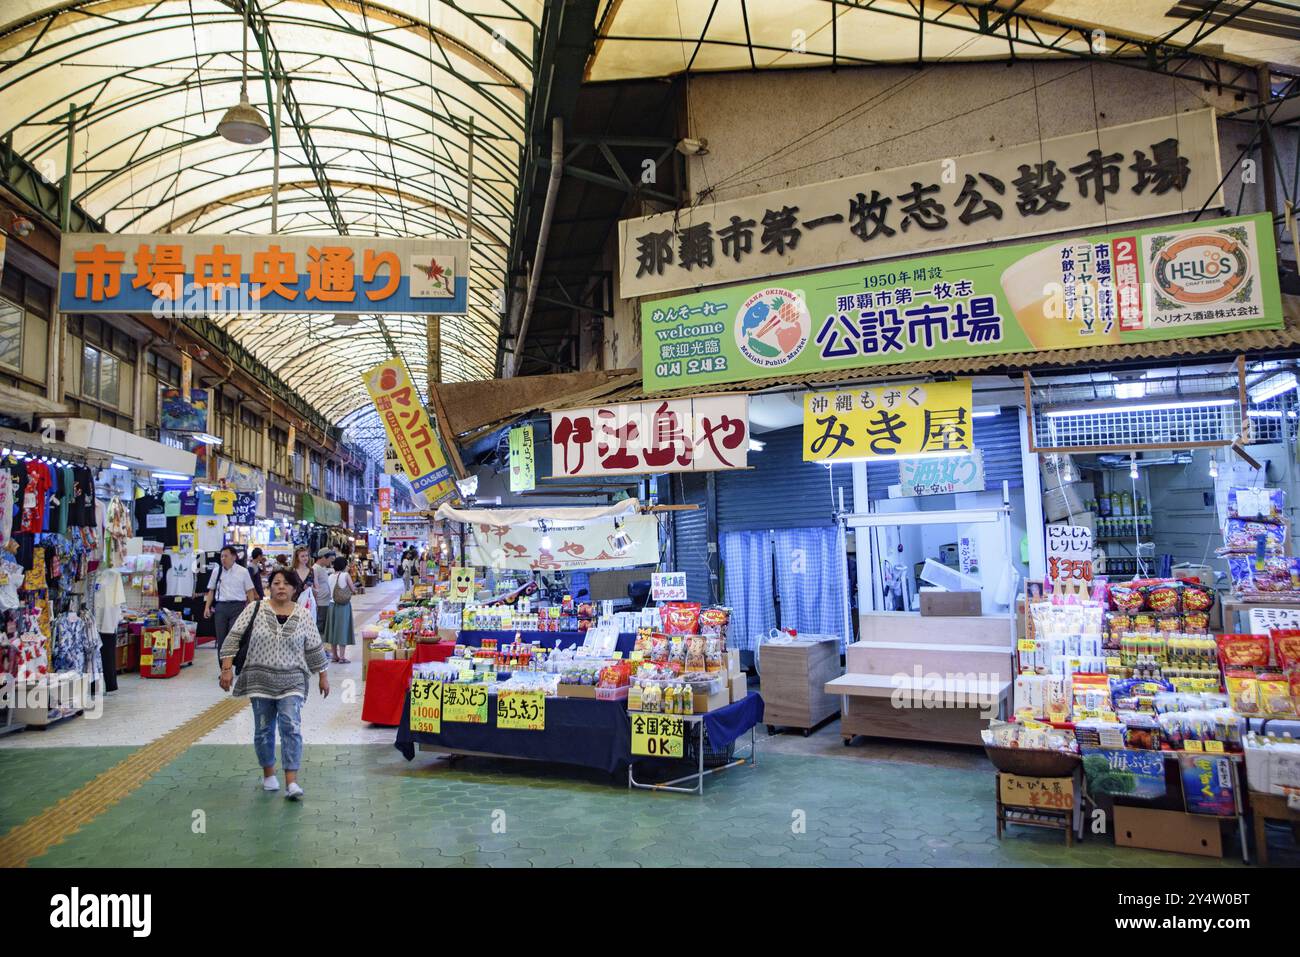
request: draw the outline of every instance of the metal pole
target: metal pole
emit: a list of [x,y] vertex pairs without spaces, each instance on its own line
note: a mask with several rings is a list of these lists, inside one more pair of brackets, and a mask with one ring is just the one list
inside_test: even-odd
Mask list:
[[277,79],[277,96],[272,128],[274,157],[272,194],[271,231],[274,234],[278,232],[278,210],[281,152],[281,125],[283,98],[285,79],[282,73]]
[[65,159],[65,175],[63,181],[60,208],[60,224],[62,231],[70,231],[72,191],[72,176],[74,165],[75,120],[76,104],[70,103],[68,112]]
[[1257,86],[1259,105],[1257,116],[1260,127],[1261,160],[1265,205],[1268,211],[1276,217],[1282,212],[1277,193],[1277,169],[1271,134],[1271,117],[1266,113],[1264,108],[1271,98],[1270,72],[1268,65],[1260,65],[1257,70]]

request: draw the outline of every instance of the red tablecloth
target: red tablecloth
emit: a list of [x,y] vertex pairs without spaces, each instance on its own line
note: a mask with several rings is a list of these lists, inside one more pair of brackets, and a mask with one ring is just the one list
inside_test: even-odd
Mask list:
[[368,667],[363,703],[362,720],[373,724],[396,726],[400,724],[411,679],[413,660],[371,660]]
[[455,646],[455,642],[440,642],[436,643],[416,643],[414,663],[442,662],[451,656]]

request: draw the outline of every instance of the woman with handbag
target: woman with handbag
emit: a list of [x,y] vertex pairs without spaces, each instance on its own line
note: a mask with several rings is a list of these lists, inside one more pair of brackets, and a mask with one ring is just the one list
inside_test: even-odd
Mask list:
[[328,579],[332,601],[327,613],[326,643],[332,646],[334,662],[341,664],[350,664],[350,659],[343,657],[346,647],[355,643],[351,604],[351,599],[355,591],[355,587],[347,570],[349,561],[345,558],[341,556],[335,558],[333,564],[334,572]]
[[323,647],[313,619],[294,600],[302,586],[296,575],[288,569],[273,569],[267,586],[269,598],[252,604],[240,614],[221,648],[221,689],[250,698],[255,720],[254,748],[263,773],[263,789],[270,792],[280,789],[275,774],[275,735],[278,726],[287,799],[298,800],[305,793],[297,781],[302,752],[301,709],[307,695],[309,675],[317,674],[320,694],[325,697],[330,691]]

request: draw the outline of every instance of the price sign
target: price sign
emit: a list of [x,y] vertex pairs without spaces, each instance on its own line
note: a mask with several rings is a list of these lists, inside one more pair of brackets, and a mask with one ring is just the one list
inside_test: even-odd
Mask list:
[[1300,627],[1300,609],[1272,609],[1254,608],[1249,610],[1250,633],[1255,634],[1269,634],[1271,628],[1295,628]]
[[516,692],[499,692],[497,701],[496,724],[499,729],[509,729],[539,731],[545,730],[545,692]]
[[1065,593],[1086,594],[1091,587],[1093,574],[1092,555],[1092,532],[1088,527],[1065,524],[1051,524],[1046,526],[1047,580],[1052,593]]
[[487,724],[488,691],[484,684],[451,683],[443,685],[443,721],[480,724]]
[[1072,809],[1074,805],[1073,778],[1051,778],[1029,777],[1002,773],[998,775],[1000,800],[1003,804],[1018,807],[1064,810]]
[[630,717],[632,733],[631,754],[640,756],[681,758],[683,754],[684,722],[680,718],[667,715],[633,713]]
[[410,728],[412,732],[440,733],[443,703],[443,684],[439,681],[413,677],[410,692]]

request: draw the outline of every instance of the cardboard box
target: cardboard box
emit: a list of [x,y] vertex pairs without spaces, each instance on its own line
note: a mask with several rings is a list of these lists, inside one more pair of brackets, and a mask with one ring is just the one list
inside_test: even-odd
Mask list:
[[950,591],[934,590],[923,588],[920,592],[920,615],[928,617],[943,617],[980,616],[982,608],[980,591]]
[[1070,515],[1082,516],[1087,512],[1084,504],[1095,496],[1094,486],[1089,482],[1076,482],[1054,489],[1045,491],[1043,495],[1043,509],[1045,522],[1059,522],[1068,519]]
[[1220,818],[1173,811],[1134,807],[1116,806],[1114,810],[1114,839],[1117,846],[1141,848],[1210,857],[1223,857]]
[[724,686],[723,691],[706,696],[694,696],[694,713],[699,714],[720,709],[731,704],[729,688]]
[[740,660],[740,651],[737,649],[730,649],[725,652],[724,659],[724,670],[729,674],[733,675],[738,673],[742,670]]
[[748,693],[748,683],[747,676],[741,672],[736,672],[731,675],[729,683],[731,703],[735,703],[743,699]]
[[558,687],[558,696],[561,697],[571,698],[596,699],[597,688],[593,685],[560,684]]

